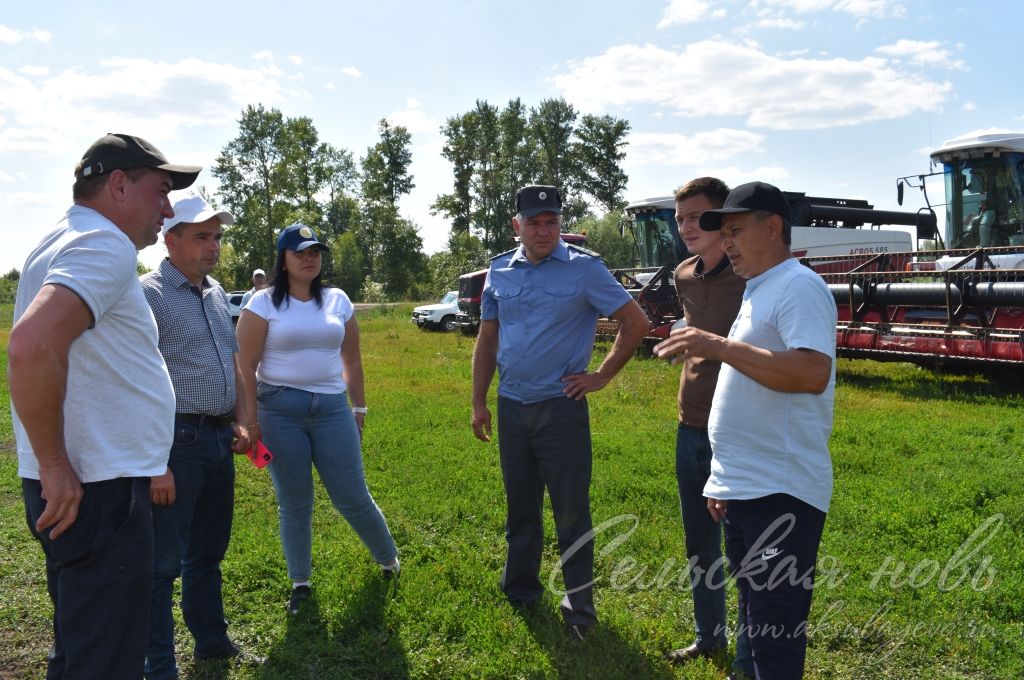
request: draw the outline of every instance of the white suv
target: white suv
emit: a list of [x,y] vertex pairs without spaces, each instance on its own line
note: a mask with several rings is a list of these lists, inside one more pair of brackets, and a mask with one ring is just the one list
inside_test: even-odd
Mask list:
[[413,311],[411,320],[422,329],[438,329],[446,331],[452,331],[456,330],[455,317],[458,312],[458,291],[449,291],[438,303],[416,307]]

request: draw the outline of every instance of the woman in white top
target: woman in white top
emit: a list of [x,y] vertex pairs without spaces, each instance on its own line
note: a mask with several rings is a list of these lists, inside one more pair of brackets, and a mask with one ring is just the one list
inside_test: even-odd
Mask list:
[[262,440],[274,457],[268,468],[273,481],[279,505],[281,539],[293,588],[287,610],[297,614],[302,601],[310,596],[313,485],[312,468],[314,464],[334,506],[342,513],[389,577],[400,570],[396,547],[383,515],[370,494],[365,481],[360,443],[366,412],[358,327],[351,301],[341,289],[324,286],[321,279],[322,251],[327,249],[307,225],[294,224],[281,231],[272,286],[255,293],[238,321],[239,363],[246,379],[246,402],[248,406],[251,438]]

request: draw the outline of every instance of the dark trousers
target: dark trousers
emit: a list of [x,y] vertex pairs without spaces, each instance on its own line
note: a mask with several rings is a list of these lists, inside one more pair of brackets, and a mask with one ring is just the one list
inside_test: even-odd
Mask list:
[[794,680],[802,678],[806,651],[806,626],[812,598],[816,556],[827,514],[788,494],[774,494],[757,499],[728,501],[726,520],[726,549],[742,599],[746,599],[745,621],[740,621],[749,634],[756,680]]
[[136,680],[142,677],[149,615],[149,599],[153,561],[153,528],[150,516],[149,478],[120,478],[111,480],[82,484],[84,493],[75,523],[55,540],[49,538],[49,529],[39,534],[34,525],[47,504],[41,497],[42,486],[38,480],[22,479],[27,525],[41,545],[46,558],[47,586],[54,608],[53,624],[54,638],[48,661],[47,679],[72,678],[102,678],[106,680]]
[[178,677],[175,656],[172,599],[174,580],[182,575],[181,604],[183,618],[195,641],[195,654],[211,656],[223,653],[230,648],[222,599],[222,578],[220,566],[228,547],[232,522],[234,481],[235,470],[231,444],[233,433],[230,427],[203,426],[177,421],[175,425],[174,441],[168,463],[174,477],[176,500],[171,506],[153,506],[155,553],[149,638],[146,654],[146,677],[151,680],[168,680]]
[[499,396],[498,403],[498,436],[502,471],[507,503],[506,539],[509,548],[500,587],[512,602],[533,602],[542,596],[543,586],[539,578],[543,546],[543,502],[545,486],[550,498],[561,558],[561,565],[566,594],[560,605],[566,623],[591,625],[596,622],[592,588],[594,553],[589,498],[592,458],[587,401],[557,398],[527,405]]

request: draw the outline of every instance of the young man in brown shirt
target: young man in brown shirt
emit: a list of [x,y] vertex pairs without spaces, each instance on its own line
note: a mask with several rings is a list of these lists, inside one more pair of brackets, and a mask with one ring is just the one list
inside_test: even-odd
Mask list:
[[[728,647],[725,596],[725,583],[721,544],[721,526],[709,514],[703,492],[710,473],[712,453],[707,431],[708,417],[721,363],[698,357],[690,357],[683,366],[678,397],[679,417],[676,452],[676,471],[694,607],[696,641],[687,647],[670,651],[665,656],[674,663],[683,663],[696,658],[724,653]],[[674,272],[676,289],[688,325],[726,336],[740,308],[746,280],[734,273],[722,248],[719,233],[701,230],[699,216],[706,210],[721,208],[730,189],[718,178],[701,177],[686,183],[675,194],[677,228],[684,243],[692,256],[681,263]],[[731,677],[754,676],[746,632],[740,631]]]

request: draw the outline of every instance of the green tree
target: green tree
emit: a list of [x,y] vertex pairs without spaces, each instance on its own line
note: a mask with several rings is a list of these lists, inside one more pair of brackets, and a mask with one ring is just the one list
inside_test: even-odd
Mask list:
[[580,126],[576,130],[577,141],[573,151],[579,171],[578,181],[580,189],[596,201],[607,213],[620,212],[625,205],[623,196],[629,178],[620,166],[625,157],[626,135],[630,128],[629,122],[609,115],[597,116],[587,114],[582,117]]
[[600,218],[588,216],[579,221],[577,225],[580,233],[585,233],[587,237],[587,248],[597,252],[601,255],[606,266],[611,269],[632,267],[634,260],[634,243],[632,238],[629,234],[623,235],[620,229],[621,213],[611,212]]
[[470,233],[472,204],[472,183],[474,172],[475,144],[472,112],[447,119],[440,131],[447,141],[442,149],[442,156],[452,163],[454,180],[452,193],[439,195],[430,208],[432,215],[443,214],[451,221],[449,245],[462,235]]
[[362,191],[365,201],[375,203],[383,202],[395,206],[402,195],[409,193],[414,188],[413,177],[409,172],[412,156],[410,147],[411,135],[404,126],[392,126],[387,119],[380,119],[378,126],[381,141],[368,149],[367,154],[362,161]]
[[449,250],[436,253],[430,256],[427,266],[429,275],[428,298],[438,298],[448,291],[457,289],[459,275],[485,268],[487,264],[487,252],[478,238],[468,234],[463,234],[452,238],[452,246]]
[[335,237],[330,243],[332,259],[335,264],[335,283],[353,299],[359,299],[364,278],[363,263],[363,255],[354,233],[346,232]]
[[275,233],[284,223],[291,206],[282,200],[287,193],[288,178],[284,162],[286,155],[285,122],[280,110],[249,105],[239,119],[239,135],[225,146],[211,170],[220,183],[220,195],[236,219],[236,227],[224,236],[244,260],[247,268],[266,267],[266,262],[272,259],[275,252]]
[[531,109],[529,126],[531,133],[537,142],[540,173],[536,183],[557,186],[562,194],[564,219],[569,228],[587,212],[587,206],[579,192],[579,179],[581,172],[573,141],[577,111],[562,98],[543,100],[538,107]]

